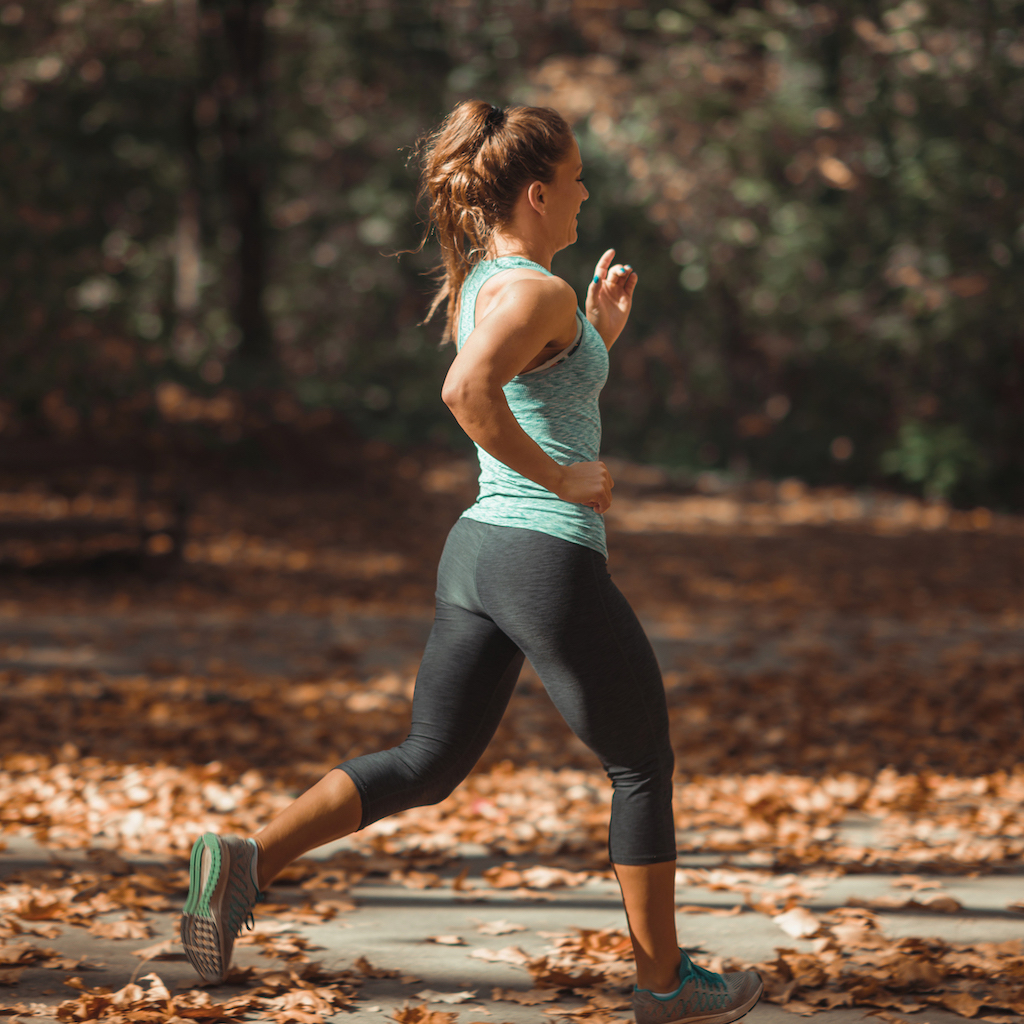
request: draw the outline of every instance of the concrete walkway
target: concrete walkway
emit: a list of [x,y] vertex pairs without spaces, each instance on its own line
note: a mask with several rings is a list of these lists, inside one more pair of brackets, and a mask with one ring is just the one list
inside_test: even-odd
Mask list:
[[[397,970],[399,978],[367,979],[352,1012],[338,1014],[330,1020],[380,1022],[406,1001],[419,1004],[418,992],[475,992],[476,998],[462,1004],[429,1003],[433,1010],[458,1011],[461,1022],[480,1020],[518,1024],[548,1020],[559,1009],[579,1008],[580,1001],[569,997],[533,1007],[490,998],[493,988],[528,990],[533,986],[526,971],[509,963],[491,962],[469,955],[475,950],[516,946],[533,957],[549,949],[551,932],[626,927],[615,883],[592,878],[578,888],[545,890],[526,900],[494,888],[456,893],[449,883],[467,867],[470,882],[496,861],[471,854],[439,869],[442,887],[415,890],[372,876],[345,894],[357,908],[323,924],[295,924],[294,931],[311,942],[310,957],[329,969],[349,968],[357,957],[366,957],[374,967]],[[134,973],[156,972],[171,991],[193,987],[198,978],[184,959],[148,962],[142,969],[132,951],[177,936],[177,910],[145,914],[155,934],[150,939],[114,941],[91,936],[82,928],[63,926],[61,934],[51,939],[25,938],[73,958],[87,957],[91,969],[70,971],[28,967],[17,986],[0,990],[0,1006],[17,1002],[55,1005],[76,993],[62,984],[73,973],[91,987],[121,988]],[[1001,942],[1024,936],[1024,916],[1006,908],[1022,895],[1022,874],[975,877],[945,877],[933,879],[964,908],[954,914],[895,912],[881,915],[888,936],[935,936],[954,942]],[[776,947],[811,951],[812,941],[790,938],[768,916],[747,909],[733,917],[681,912],[678,919],[681,941],[690,951],[753,962],[773,959]],[[891,876],[860,874],[828,879],[797,875],[812,894],[800,903],[820,914],[844,905],[850,897],[869,899],[896,893]],[[0,856],[0,876],[49,865],[51,852],[27,840],[15,839]],[[743,902],[742,894],[680,884],[676,897],[680,905],[727,909]],[[236,966],[283,966],[260,954],[258,945],[238,945],[235,958]],[[751,1024],[793,1021],[793,1013],[763,1002],[750,1015]],[[858,1010],[838,1009],[815,1015],[824,1024],[851,1024],[868,1018]],[[272,888],[270,901],[300,906],[309,895],[292,885]],[[953,1024],[964,1019],[933,1006],[911,1019],[932,1024]],[[500,935],[479,934],[480,924],[507,921],[525,929]],[[681,857],[681,867],[710,868],[723,863],[717,856]],[[461,937],[465,945],[441,945],[427,940],[438,935]],[[240,991],[224,985],[210,992],[218,1002]],[[60,851],[60,861],[87,863],[81,855]],[[123,917],[122,911],[100,920]],[[57,1020],[44,1015],[32,1020]]]

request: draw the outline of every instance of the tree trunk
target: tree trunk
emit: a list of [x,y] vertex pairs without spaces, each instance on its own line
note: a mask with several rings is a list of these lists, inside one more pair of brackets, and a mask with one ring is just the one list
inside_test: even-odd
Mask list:
[[218,128],[221,146],[222,176],[228,218],[236,233],[237,244],[229,282],[233,318],[240,335],[237,357],[250,371],[266,367],[272,362],[273,350],[271,331],[264,304],[267,256],[264,201],[266,177],[267,145],[265,84],[266,34],[264,22],[267,0],[200,0],[206,44],[204,50],[219,102]]

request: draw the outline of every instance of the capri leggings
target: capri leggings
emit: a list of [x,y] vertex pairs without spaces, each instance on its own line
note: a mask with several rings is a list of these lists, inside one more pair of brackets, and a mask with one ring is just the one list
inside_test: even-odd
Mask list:
[[671,800],[673,761],[663,683],[653,651],[632,609],[612,581],[603,558],[596,550],[536,531],[485,524],[462,517],[451,530],[439,565],[436,615],[415,683],[410,734],[398,747],[354,758],[338,766],[353,779],[362,800],[362,827],[400,810],[442,801],[469,774],[495,732],[511,696],[525,655],[534,667],[557,708],[577,736],[598,756],[614,786],[608,847],[613,864],[642,865],[675,860],[676,852]]

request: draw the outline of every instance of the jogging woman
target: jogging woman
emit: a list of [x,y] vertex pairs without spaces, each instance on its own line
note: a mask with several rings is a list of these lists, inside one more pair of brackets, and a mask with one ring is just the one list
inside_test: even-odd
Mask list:
[[608,850],[622,893],[635,955],[637,984],[632,1001],[639,1024],[685,1021],[725,1024],[746,1014],[760,996],[762,983],[754,971],[718,975],[696,966],[678,949],[674,910],[675,836],[672,809],[673,760],[663,684],[654,655],[635,615],[608,575],[603,514],[610,505],[613,482],[600,456],[599,395],[608,373],[608,353],[628,318],[638,275],[608,251],[599,259],[583,313],[572,287],[550,272],[552,256],[576,241],[579,206],[587,199],[580,153],[567,122],[550,108],[497,108],[478,100],[459,104],[424,146],[423,191],[430,204],[428,227],[440,241],[445,275],[430,312],[446,303],[446,333],[458,347],[441,396],[479,449],[479,497],[454,525],[438,568],[435,620],[417,676],[409,737],[396,748],[346,760],[295,801],[254,838],[202,836],[192,850],[190,888],[181,923],[182,944],[202,977],[219,981],[228,968],[235,938],[262,892],[282,869],[300,855],[403,809],[443,801],[473,768],[496,730],[526,656],[569,726],[596,753],[613,784]]

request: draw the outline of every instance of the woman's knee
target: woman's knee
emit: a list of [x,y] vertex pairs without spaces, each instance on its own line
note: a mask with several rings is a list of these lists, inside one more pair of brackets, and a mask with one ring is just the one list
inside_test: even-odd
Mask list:
[[606,765],[606,771],[615,789],[635,789],[649,792],[664,789],[671,793],[674,768],[674,753],[670,745],[664,744],[650,751],[644,756],[626,765]]
[[466,766],[462,763],[464,759],[464,751],[458,751],[446,746],[439,748],[432,745],[428,748],[413,740],[407,740],[394,751],[402,763],[404,780],[408,788],[407,792],[408,806],[424,806],[439,803],[451,795],[467,774],[472,765]]

